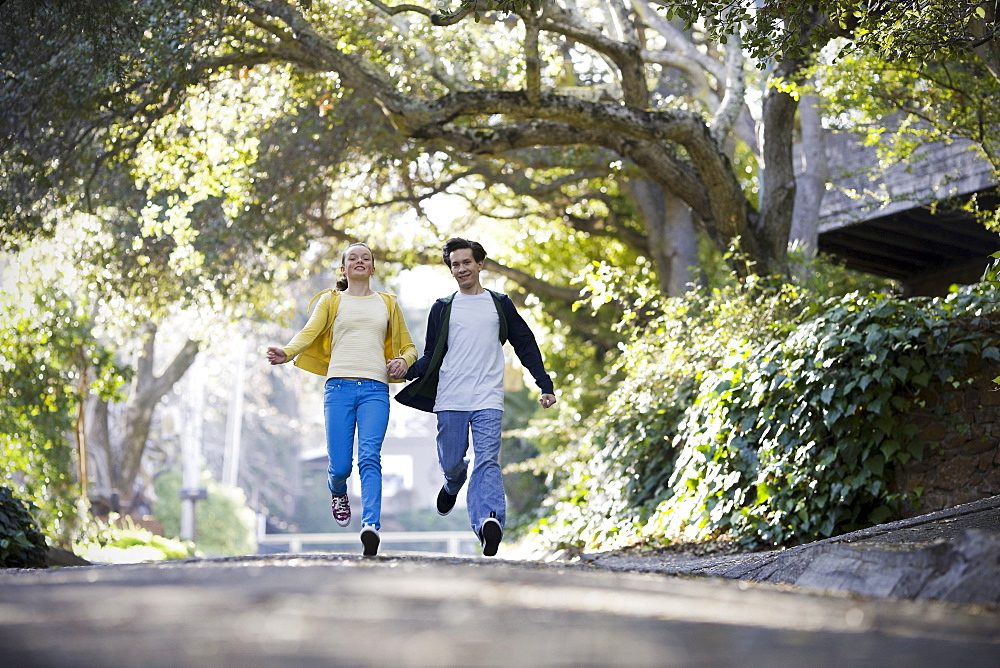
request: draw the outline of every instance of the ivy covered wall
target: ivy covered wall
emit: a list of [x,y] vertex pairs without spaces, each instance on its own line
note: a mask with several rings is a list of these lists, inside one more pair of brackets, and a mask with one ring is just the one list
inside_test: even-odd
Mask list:
[[[924,457],[896,467],[891,490],[911,500],[903,504],[901,515],[907,517],[952,507],[1000,494],[1000,386],[994,380],[1000,373],[1000,365],[981,363],[976,359],[968,373],[968,381],[944,397],[937,393],[929,393],[926,408],[915,410],[911,417],[918,428],[916,438],[930,445]],[[939,407],[949,419],[942,420],[938,412]]]
[[565,446],[548,459],[551,491],[527,538],[544,548],[593,551],[680,542],[735,541],[746,547],[793,545],[840,534],[992,492],[1000,421],[990,385],[1000,359],[1000,315],[993,288],[981,285],[962,288],[943,298],[904,298],[875,292],[823,299],[793,286],[760,284],[749,290],[709,291],[669,303],[661,315],[644,323],[618,362],[624,379],[601,409],[580,422]]

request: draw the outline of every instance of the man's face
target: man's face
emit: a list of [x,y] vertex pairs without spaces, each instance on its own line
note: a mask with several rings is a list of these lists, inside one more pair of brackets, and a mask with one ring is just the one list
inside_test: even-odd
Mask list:
[[474,258],[472,249],[463,248],[451,252],[449,256],[450,266],[451,273],[456,280],[460,289],[465,290],[477,287],[479,286],[479,274],[483,267],[483,263],[477,263]]

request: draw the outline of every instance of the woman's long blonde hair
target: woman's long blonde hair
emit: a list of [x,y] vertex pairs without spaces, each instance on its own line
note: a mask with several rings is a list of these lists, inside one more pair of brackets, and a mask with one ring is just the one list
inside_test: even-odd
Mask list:
[[[347,246],[342,253],[341,262],[341,266],[342,268],[346,267],[346,257],[350,249],[354,247],[360,246],[365,248],[372,254],[373,268],[375,259],[374,253],[370,247],[365,242],[354,242]],[[348,280],[346,276],[342,274],[338,279],[335,286],[338,291],[345,291],[348,287]]]

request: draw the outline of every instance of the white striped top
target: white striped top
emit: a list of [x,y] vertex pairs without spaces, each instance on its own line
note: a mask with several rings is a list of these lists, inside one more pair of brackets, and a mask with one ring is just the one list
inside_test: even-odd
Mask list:
[[361,378],[389,383],[384,350],[389,315],[383,298],[377,293],[363,297],[351,296],[342,293],[332,332],[331,355],[327,378]]

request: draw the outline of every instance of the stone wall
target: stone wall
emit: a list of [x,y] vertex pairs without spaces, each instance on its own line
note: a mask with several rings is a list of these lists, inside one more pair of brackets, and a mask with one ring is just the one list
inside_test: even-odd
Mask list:
[[[926,408],[913,415],[914,421],[920,428],[917,437],[927,445],[923,459],[896,467],[892,491],[907,492],[923,489],[916,503],[906,507],[903,517],[909,517],[946,508],[1000,494],[1000,387],[991,380],[1000,375],[1000,365],[988,364],[972,370],[964,377],[973,379],[949,394],[931,393]],[[937,407],[944,404],[943,414],[938,414]]]

